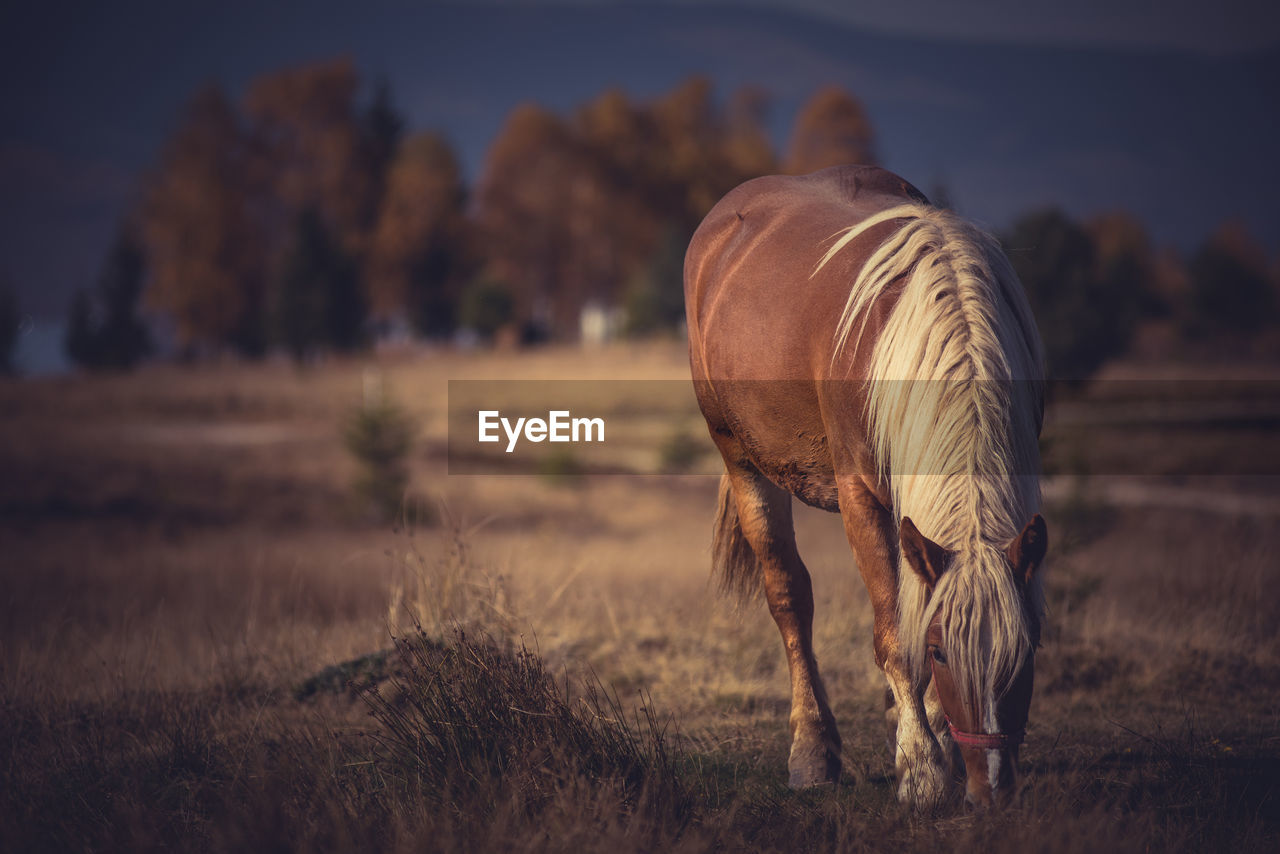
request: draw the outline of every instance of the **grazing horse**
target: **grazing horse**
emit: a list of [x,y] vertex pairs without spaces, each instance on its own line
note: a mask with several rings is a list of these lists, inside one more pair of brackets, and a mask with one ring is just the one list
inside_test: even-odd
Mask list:
[[1043,415],[1042,354],[1035,324],[1021,286],[996,240],[949,211],[931,207],[919,191],[891,172],[873,167],[843,165],[805,176],[756,178],[731,191],[709,213],[691,240],[684,267],[691,368],[699,405],[725,464],[714,531],[713,565],[726,587],[747,595],[762,587],[785,646],[792,688],[789,770],[792,787],[838,781],[841,745],[812,646],[813,597],[810,577],[796,549],[790,497],[839,514],[874,609],[874,654],[888,682],[888,719],[895,720],[898,799],[921,806],[937,805],[963,764],[967,800],[980,806],[1005,800],[1014,787],[1018,749],[1028,716],[1043,604],[1040,573],[1048,538],[1040,510],[1038,437]]

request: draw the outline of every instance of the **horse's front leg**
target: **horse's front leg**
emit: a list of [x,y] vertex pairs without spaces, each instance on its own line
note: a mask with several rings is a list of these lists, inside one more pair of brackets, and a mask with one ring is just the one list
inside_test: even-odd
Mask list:
[[792,699],[790,725],[792,741],[788,764],[790,786],[799,787],[838,782],[841,768],[841,741],[817,667],[812,638],[814,607],[811,578],[796,549],[792,515],[791,496],[751,468],[730,468],[731,495],[726,498],[736,501],[739,528],[758,560],[768,606],[783,639],[790,673]]
[[896,734],[894,748],[899,800],[927,808],[936,805],[946,793],[948,778],[943,752],[929,725],[924,700],[924,685],[916,685],[908,671],[900,644],[898,626],[898,607],[897,534],[892,515],[881,500],[870,491],[860,476],[840,476],[837,481],[842,520],[874,609],[874,649],[877,664],[884,673],[892,696],[892,710],[896,712]]

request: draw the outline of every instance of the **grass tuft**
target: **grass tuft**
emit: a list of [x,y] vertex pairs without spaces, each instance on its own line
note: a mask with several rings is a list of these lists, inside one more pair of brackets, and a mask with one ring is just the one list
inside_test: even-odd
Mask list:
[[678,831],[690,811],[690,798],[676,771],[679,755],[668,740],[668,725],[646,704],[628,714],[615,695],[595,680],[574,693],[567,678],[559,684],[546,673],[540,659],[525,647],[514,649],[488,640],[478,641],[461,633],[447,646],[420,632],[395,641],[398,666],[386,684],[367,683],[360,692],[380,728],[374,733],[380,767],[413,788],[425,801],[454,814],[485,822],[498,804],[518,803],[524,815],[535,817],[582,788],[606,794],[626,811],[662,815],[668,830]]

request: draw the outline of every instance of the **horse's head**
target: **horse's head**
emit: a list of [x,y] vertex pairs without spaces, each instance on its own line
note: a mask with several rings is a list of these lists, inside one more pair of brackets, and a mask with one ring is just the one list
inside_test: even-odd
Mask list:
[[[972,804],[985,806],[1006,801],[1015,788],[1018,750],[1027,722],[1034,678],[1034,651],[1040,639],[1040,610],[1033,582],[1047,550],[1047,531],[1043,518],[1037,514],[1006,548],[953,552],[925,538],[908,518],[901,519],[900,540],[905,561],[924,582],[930,594],[930,620],[924,633],[925,659],[953,741],[963,759],[966,771],[966,799]],[[962,563],[982,561],[988,572],[968,572]]]

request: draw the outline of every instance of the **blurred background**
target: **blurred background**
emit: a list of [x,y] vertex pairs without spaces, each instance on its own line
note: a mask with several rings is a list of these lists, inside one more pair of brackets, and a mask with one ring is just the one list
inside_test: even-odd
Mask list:
[[[1276,3],[1124,0],[848,3],[839,0],[367,2],[73,3],[8,3],[0,14],[0,784],[0,839],[5,850],[796,850],[1036,850],[1050,837],[1067,850],[1275,850],[1280,833],[1280,322],[1280,7]],[[1032,300],[1056,386],[1044,429],[1049,611],[1023,765],[1030,782],[1024,807],[991,824],[963,815],[926,822],[896,804],[867,600],[838,517],[796,505],[798,544],[815,581],[817,653],[845,742],[845,781],[831,793],[785,791],[789,697],[785,658],[763,603],[725,604],[706,579],[720,463],[691,397],[683,322],[681,263],[691,231],[726,190],[758,174],[806,172],[843,162],[879,163],[1000,237]],[[528,416],[562,405],[611,425],[603,448],[552,448],[517,462],[450,455],[450,418],[466,420],[501,387]],[[620,706],[547,705],[543,666],[569,690],[604,683]],[[459,628],[474,644],[443,667]],[[393,637],[416,645],[407,660],[391,651]],[[610,729],[633,718],[644,739]]]
[[1127,352],[1152,357],[1274,354],[1280,223],[1273,197],[1280,178],[1275,97],[1280,79],[1280,16],[1267,4],[1237,1],[1207,8],[1182,0],[1148,16],[1145,3],[988,3],[971,10],[923,0],[892,11],[853,11],[836,2],[758,3],[745,4],[556,2],[309,4],[185,6],[157,3],[27,5],[6,10],[2,52],[6,116],[0,141],[0,352],[6,369],[33,375],[83,367],[125,367],[144,357],[194,359],[288,353],[299,359],[410,340],[517,343],[592,340],[675,328],[680,321],[679,270],[686,239],[710,205],[744,178],[776,172],[802,173],[841,162],[880,163],[1003,236],[1033,297],[1056,375],[1087,376],[1107,358]]

